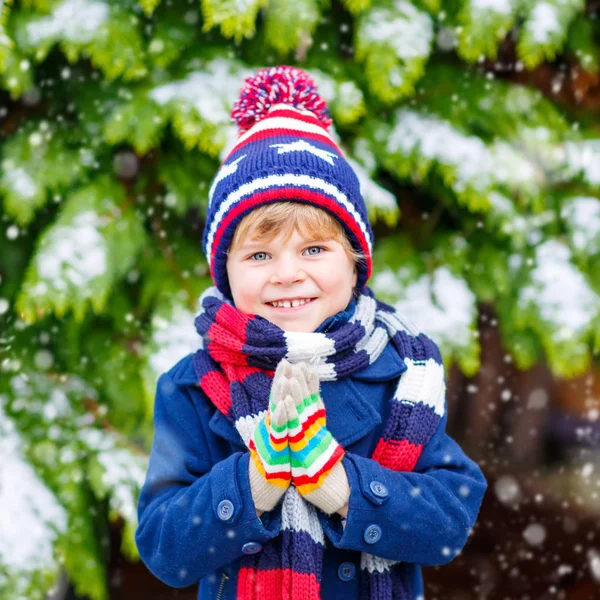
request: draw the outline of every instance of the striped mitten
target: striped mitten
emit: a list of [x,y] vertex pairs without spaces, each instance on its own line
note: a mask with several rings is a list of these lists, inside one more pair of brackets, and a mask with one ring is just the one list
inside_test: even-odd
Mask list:
[[279,501],[291,483],[291,470],[287,428],[288,417],[283,397],[289,394],[289,390],[291,371],[291,364],[284,358],[277,366],[271,387],[268,410],[255,428],[249,443],[250,458],[249,465],[249,475],[251,491],[256,510],[271,511]]
[[288,419],[288,436],[291,458],[293,484],[304,497],[327,514],[335,513],[347,503],[350,495],[350,489],[346,473],[341,461],[345,454],[343,447],[335,440],[326,426],[325,406],[319,393],[320,389],[318,376],[311,367],[304,363],[292,366],[292,375],[290,383],[290,395],[284,395]]

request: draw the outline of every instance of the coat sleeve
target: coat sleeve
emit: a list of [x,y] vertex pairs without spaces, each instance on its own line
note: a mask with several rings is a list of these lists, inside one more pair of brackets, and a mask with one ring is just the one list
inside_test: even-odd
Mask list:
[[337,513],[330,517],[319,514],[326,535],[337,548],[361,551],[383,558],[429,566],[449,563],[464,547],[478,514],[487,483],[479,466],[468,458],[456,442],[445,433],[447,415],[444,415],[412,472],[397,472],[382,466],[375,460],[348,452],[342,461],[347,473],[351,489],[345,529]]
[[250,489],[248,470],[249,452],[236,452],[212,465],[206,414],[202,419],[187,389],[176,385],[168,372],[158,379],[154,413],[154,438],[145,482],[141,489],[138,505],[138,526],[135,539],[142,560],[156,577],[172,587],[185,587],[193,584],[203,577],[243,556],[242,548],[246,542],[264,543],[280,532],[280,520],[275,511],[257,517]]

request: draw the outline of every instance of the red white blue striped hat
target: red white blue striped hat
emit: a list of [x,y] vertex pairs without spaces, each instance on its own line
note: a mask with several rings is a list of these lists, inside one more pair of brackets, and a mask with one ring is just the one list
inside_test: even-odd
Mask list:
[[247,78],[232,111],[232,118],[239,126],[239,137],[219,168],[210,188],[207,215],[202,243],[215,285],[227,298],[232,299],[226,268],[226,254],[237,226],[250,211],[266,203],[284,201],[307,202],[326,211],[339,220],[354,248],[365,256],[365,263],[357,265],[357,290],[361,290],[371,276],[373,235],[357,176],[328,132],[331,123],[326,102],[319,96],[313,78],[303,70],[285,65],[260,69],[254,77]]

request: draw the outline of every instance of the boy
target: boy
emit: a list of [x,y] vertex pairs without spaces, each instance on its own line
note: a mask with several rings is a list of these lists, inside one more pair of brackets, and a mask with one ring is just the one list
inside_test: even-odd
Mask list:
[[365,284],[371,273],[372,233],[356,176],[326,129],[331,122],[308,74],[286,66],[261,70],[245,84],[233,112],[241,134],[211,186],[203,243],[215,285],[204,293],[195,325],[204,345],[159,378],[155,407],[155,434],[148,474],[139,499],[139,523],[136,540],[142,559],[157,577],[176,588],[200,582],[198,597],[223,599],[268,597],[304,600],[342,598],[423,598],[423,584],[419,565],[447,564],[462,548],[476,519],[487,484],[481,471],[446,433],[445,374],[437,346],[389,306],[377,300]]

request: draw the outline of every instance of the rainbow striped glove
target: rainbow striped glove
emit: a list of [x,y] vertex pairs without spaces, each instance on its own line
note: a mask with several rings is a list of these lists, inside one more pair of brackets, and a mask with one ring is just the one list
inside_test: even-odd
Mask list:
[[277,366],[271,387],[268,410],[262,419],[258,423],[249,442],[250,457],[249,466],[249,475],[251,491],[256,509],[263,511],[271,511],[279,501],[291,483],[291,469],[287,427],[288,417],[283,399],[289,392],[291,365],[287,360],[283,359]]
[[291,393],[284,396],[288,418],[288,436],[291,460],[292,481],[300,493],[308,500],[327,514],[335,513],[347,503],[350,495],[350,489],[346,473],[341,461],[345,454],[344,450],[333,437],[326,426],[325,407],[320,395],[320,386],[318,376],[310,366],[304,363],[292,366],[292,374],[289,388]]

